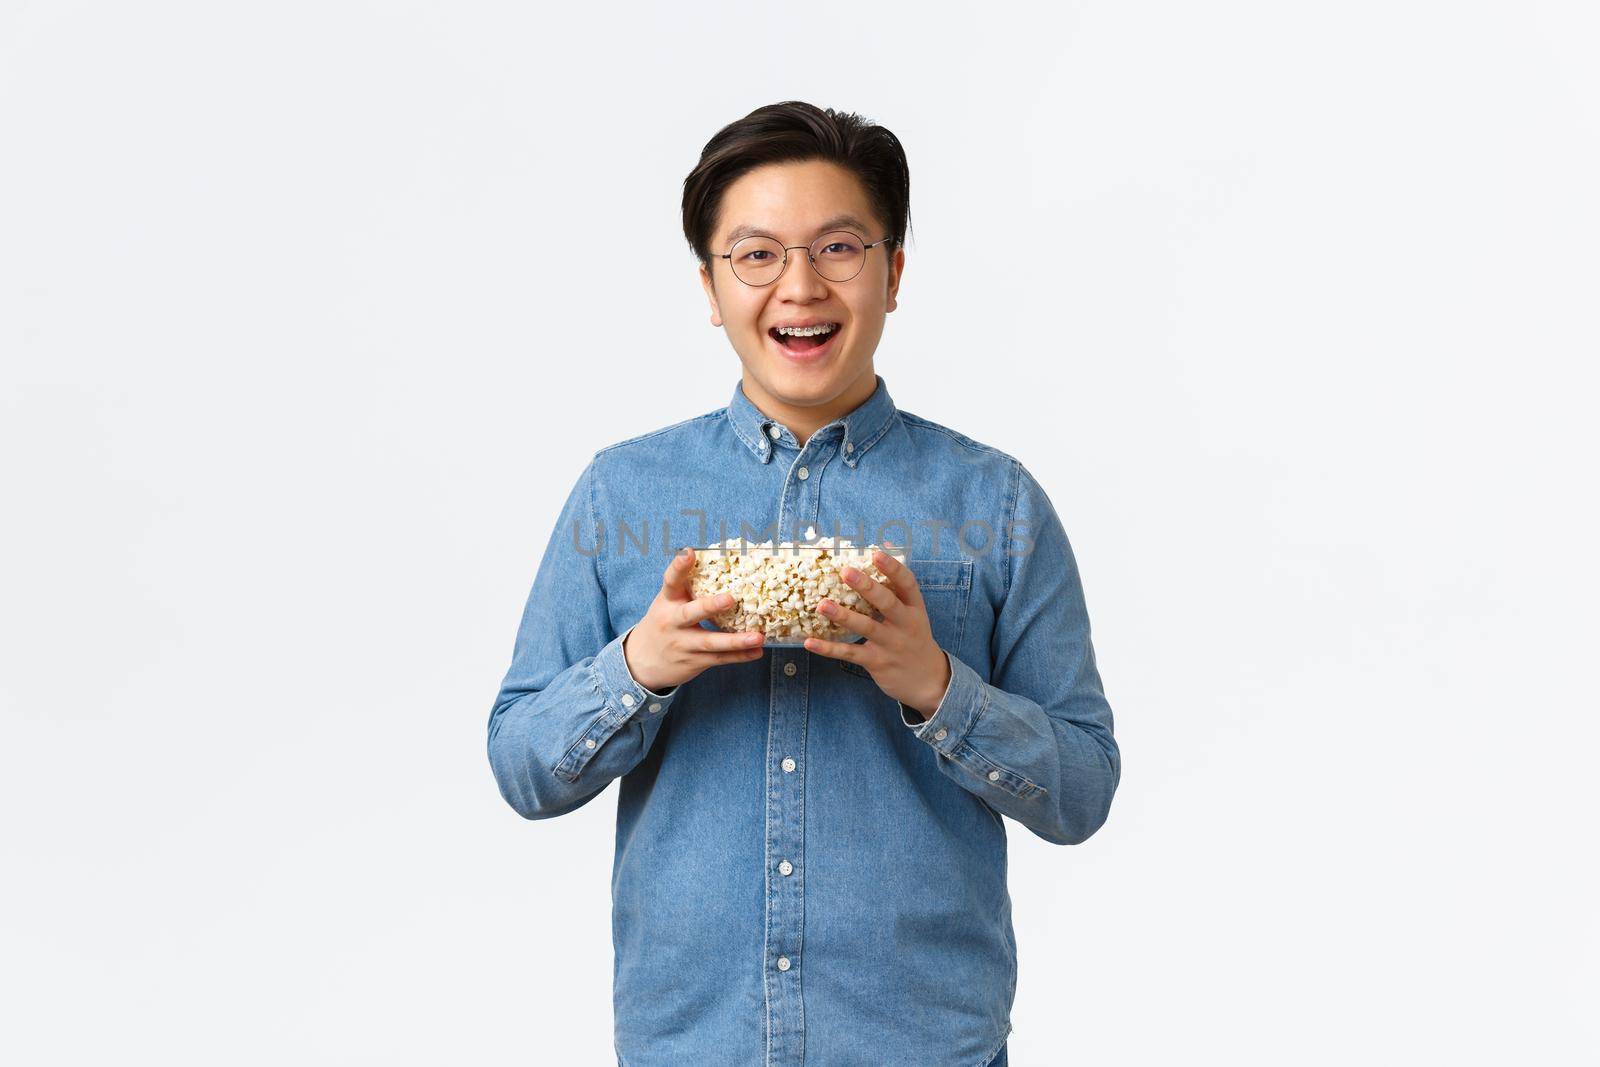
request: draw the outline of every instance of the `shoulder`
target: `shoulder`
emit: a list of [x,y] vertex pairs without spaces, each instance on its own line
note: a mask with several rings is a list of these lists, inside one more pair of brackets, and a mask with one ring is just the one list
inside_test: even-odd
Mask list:
[[1021,512],[1032,513],[1051,510],[1053,505],[1042,483],[1020,459],[1005,451],[929,419],[901,410],[898,415],[918,448],[940,447],[970,467],[966,473],[976,478],[987,475],[983,483],[1003,491],[1005,512],[1013,516]]
[[1023,468],[1020,461],[1007,452],[939,423],[902,409],[897,414],[907,432],[919,446],[942,448],[956,453],[973,462],[988,464],[996,469],[1011,472],[1013,476]]
[[624,439],[603,447],[595,452],[594,459],[598,461],[612,453],[624,453],[641,449],[672,445],[679,438],[702,433],[711,424],[726,417],[727,407],[717,409]]
[[653,460],[665,462],[667,457],[680,454],[686,444],[699,444],[707,432],[726,422],[726,406],[633,436],[599,448],[593,455],[588,465],[595,478],[603,480],[606,473],[617,473],[650,465]]
[[594,452],[586,467],[596,507],[616,503],[617,495],[648,491],[650,486],[669,483],[682,472],[686,457],[715,454],[723,434],[732,434],[725,406],[608,444]]

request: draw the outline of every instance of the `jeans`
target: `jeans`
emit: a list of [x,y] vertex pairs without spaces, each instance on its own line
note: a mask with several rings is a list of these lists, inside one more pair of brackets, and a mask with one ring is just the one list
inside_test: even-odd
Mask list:
[[[1009,1067],[1007,1045],[1003,1045],[995,1057],[985,1067]],[[618,1065],[622,1067],[622,1062],[619,1056]]]

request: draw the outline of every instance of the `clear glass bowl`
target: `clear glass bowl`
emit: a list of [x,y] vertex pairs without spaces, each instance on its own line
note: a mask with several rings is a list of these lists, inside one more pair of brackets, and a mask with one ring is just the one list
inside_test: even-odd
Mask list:
[[[862,641],[862,635],[839,626],[815,611],[815,602],[825,596],[845,607],[881,619],[882,615],[840,578],[837,592],[807,594],[795,587],[809,601],[798,608],[781,608],[775,613],[744,612],[742,600],[731,608],[702,621],[701,628],[721,632],[742,632],[759,630],[767,635],[762,648],[803,647],[806,637],[848,643]],[[739,595],[738,589],[708,583],[702,569],[704,561],[716,553],[737,558],[747,555],[735,545],[731,548],[725,545],[695,546],[696,567],[691,577],[691,595],[696,598],[726,591]],[[834,558],[839,549],[832,546],[798,543],[770,546],[751,543],[748,547],[757,549],[775,560],[810,558],[813,562],[826,555]],[[874,548],[906,564],[906,549],[872,544],[856,550],[869,554]],[[870,577],[881,574],[869,558],[862,563],[848,562]],[[814,632],[785,632],[808,619],[813,623]],[[776,570],[776,563],[766,564]]]

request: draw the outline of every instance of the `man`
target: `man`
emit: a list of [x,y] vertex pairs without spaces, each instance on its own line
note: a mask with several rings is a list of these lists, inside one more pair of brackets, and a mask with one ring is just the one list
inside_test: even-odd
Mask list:
[[[529,820],[570,813],[619,779],[613,895],[615,1049],[622,1067],[883,1067],[898,1064],[1004,1067],[1017,969],[1006,874],[1006,816],[1054,844],[1082,843],[1104,823],[1120,776],[1120,757],[1096,665],[1075,557],[1045,491],[1015,458],[895,406],[872,360],[904,270],[909,176],[898,139],[859,117],[792,101],[762,108],[718,132],[685,182],[683,217],[711,309],[742,362],[742,377],[726,407],[599,449],[576,481],[541,560],[489,724],[489,759],[504,799]],[[807,604],[865,639],[765,648],[760,634],[723,633],[700,625],[732,599],[690,596],[693,553],[665,560],[669,547],[753,535],[753,541],[835,536],[883,543],[892,529],[907,558],[875,557],[889,583],[846,574],[873,612]]]

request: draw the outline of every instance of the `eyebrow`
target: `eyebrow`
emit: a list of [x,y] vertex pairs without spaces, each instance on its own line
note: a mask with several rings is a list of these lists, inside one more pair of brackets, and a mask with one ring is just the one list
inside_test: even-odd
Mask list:
[[[839,214],[820,224],[816,231],[818,236],[831,230],[846,227],[859,231],[864,235],[871,237],[865,232],[870,228],[858,218],[850,214]],[[777,239],[776,235],[765,229],[749,224],[739,224],[728,231],[724,241],[730,244],[748,236],[762,236]]]

